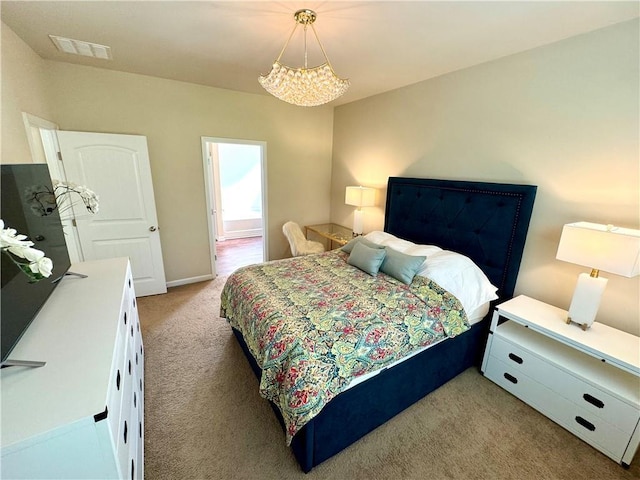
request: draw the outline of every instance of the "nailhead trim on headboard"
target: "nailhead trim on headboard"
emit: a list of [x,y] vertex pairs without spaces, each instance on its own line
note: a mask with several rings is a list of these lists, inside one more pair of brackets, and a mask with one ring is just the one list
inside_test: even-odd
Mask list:
[[513,294],[525,243],[537,188],[531,185],[526,185],[448,180],[390,177],[388,183],[385,219],[385,231],[415,243],[436,245],[444,249],[459,252],[471,258],[497,287],[500,298],[510,298]]

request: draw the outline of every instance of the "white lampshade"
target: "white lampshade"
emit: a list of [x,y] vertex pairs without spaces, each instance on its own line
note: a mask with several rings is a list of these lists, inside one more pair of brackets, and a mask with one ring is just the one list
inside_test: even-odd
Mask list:
[[347,186],[345,196],[345,204],[360,207],[369,207],[375,205],[375,189],[366,187],[358,186]]
[[640,230],[636,230],[585,222],[579,222],[564,225],[556,257],[560,260],[592,268],[591,276],[585,273],[580,274],[578,279],[568,314],[567,323],[574,322],[582,326],[585,330],[591,326],[595,319],[601,299],[607,284],[607,279],[599,276],[599,270],[627,277],[632,277],[638,275],[640,271]]
[[558,249],[556,258],[568,262],[630,278],[636,276],[640,273],[640,230],[636,230],[585,222],[579,222],[564,225]]

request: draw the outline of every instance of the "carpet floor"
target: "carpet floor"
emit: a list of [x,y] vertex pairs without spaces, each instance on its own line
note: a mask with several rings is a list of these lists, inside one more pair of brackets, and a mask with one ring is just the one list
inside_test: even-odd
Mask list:
[[164,295],[140,298],[138,302],[145,348],[145,475],[148,480],[225,479],[492,479],[607,479],[638,480],[640,476],[640,453],[626,470],[482,376],[476,368],[471,368],[337,455],[305,474],[300,469],[293,455],[285,445],[284,434],[269,405],[258,393],[258,383],[225,320],[219,317],[219,297],[226,278],[220,277],[212,281],[172,288]]

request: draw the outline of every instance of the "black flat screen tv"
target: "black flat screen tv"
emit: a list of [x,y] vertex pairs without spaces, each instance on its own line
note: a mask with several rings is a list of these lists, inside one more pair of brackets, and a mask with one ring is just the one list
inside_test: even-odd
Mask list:
[[[1,260],[0,281],[1,285],[0,298],[1,309],[0,326],[1,348],[1,365],[5,365],[13,349],[70,266],[70,262],[63,229],[58,211],[55,207],[55,198],[47,164],[10,164],[1,166],[0,217],[4,223],[4,228],[11,228],[28,237],[34,244],[33,248],[40,250],[53,261],[53,270],[51,276],[33,283],[5,253],[0,254]],[[40,359],[16,359],[28,361]]]

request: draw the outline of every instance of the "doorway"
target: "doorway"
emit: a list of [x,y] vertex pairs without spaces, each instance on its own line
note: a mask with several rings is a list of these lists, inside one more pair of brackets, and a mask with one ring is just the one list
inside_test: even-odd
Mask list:
[[206,137],[202,137],[202,142],[209,231],[209,240],[212,263],[212,271],[214,275],[227,275],[239,267],[264,261],[267,257],[266,212],[266,142]]

